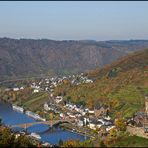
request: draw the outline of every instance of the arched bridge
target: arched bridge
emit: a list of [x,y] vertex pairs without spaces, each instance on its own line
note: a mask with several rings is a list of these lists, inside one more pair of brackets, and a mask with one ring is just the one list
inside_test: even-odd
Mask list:
[[67,123],[71,123],[75,120],[69,120],[71,119],[67,120],[54,120],[48,121],[34,122],[20,124],[12,125],[11,128],[20,127],[26,129],[31,126],[33,125],[40,124],[45,124],[50,126],[51,127],[58,124]]

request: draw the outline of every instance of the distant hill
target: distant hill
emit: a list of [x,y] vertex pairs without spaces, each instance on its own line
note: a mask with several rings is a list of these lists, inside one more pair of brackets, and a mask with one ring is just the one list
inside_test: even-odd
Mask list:
[[69,98],[74,102],[78,103],[84,101],[88,107],[93,107],[94,105],[105,104],[111,107],[112,112],[111,110],[112,116],[115,116],[119,112],[125,117],[129,117],[133,115],[136,111],[145,109],[144,108],[144,99],[145,95],[148,95],[148,49],[144,49],[146,50],[138,51],[112,63],[112,64],[104,66],[103,68],[94,70],[86,73],[86,75],[90,78],[94,80],[94,83],[84,84],[82,84],[78,86],[62,85],[57,88],[55,92],[55,95],[63,91],[66,95],[64,99]]
[[27,39],[20,39],[0,38],[0,79],[4,79],[20,77],[26,77],[43,75],[52,74],[67,74],[85,71],[89,70],[109,64],[118,59],[132,52],[143,49],[148,47],[148,40],[140,40],[118,41],[99,41],[101,42],[91,40],[69,41],[58,41],[43,39],[39,40]]

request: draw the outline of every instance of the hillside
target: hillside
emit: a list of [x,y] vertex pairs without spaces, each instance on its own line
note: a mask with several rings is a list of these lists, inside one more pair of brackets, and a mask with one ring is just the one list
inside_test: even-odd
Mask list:
[[118,59],[132,52],[143,49],[148,47],[148,40],[140,40],[118,41],[99,41],[101,42],[88,40],[76,41],[58,41],[43,39],[39,40],[27,39],[20,39],[0,38],[0,79],[16,78],[21,77],[25,77],[45,75],[51,74],[50,75],[75,73],[89,70],[104,66],[104,65],[109,64]]
[[143,109],[144,105],[144,97],[148,92],[148,49],[142,51],[140,51],[125,57],[115,62],[110,65],[106,65],[105,67],[101,69],[97,69],[93,71],[86,73],[87,76],[95,80],[95,83],[83,84],[77,86],[65,85],[61,86],[56,89],[55,94],[57,94],[60,92],[65,92],[65,99],[69,98],[74,102],[78,103],[79,102],[85,102],[87,107],[94,107],[94,105],[105,104],[111,107],[112,113],[115,117],[115,114],[120,112],[122,113],[124,117],[128,117],[132,116],[132,114],[139,110]]
[[123,138],[120,140],[118,140],[114,145],[113,143],[111,147],[122,147],[120,146],[125,147],[147,147],[148,143],[148,140],[144,138],[136,136],[130,136]]

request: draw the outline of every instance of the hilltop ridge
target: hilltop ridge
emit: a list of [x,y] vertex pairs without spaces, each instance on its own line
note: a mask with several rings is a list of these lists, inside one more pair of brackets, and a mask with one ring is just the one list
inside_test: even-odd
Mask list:
[[135,51],[143,49],[147,47],[148,49],[148,40],[139,40],[117,41],[99,41],[85,40],[75,41],[71,40],[67,41],[57,41],[45,39],[20,39],[0,38],[0,79],[16,78],[21,77],[39,76],[42,75],[62,75],[74,73],[81,72],[94,69],[98,67],[100,68],[107,64],[109,64],[118,59],[126,55]]

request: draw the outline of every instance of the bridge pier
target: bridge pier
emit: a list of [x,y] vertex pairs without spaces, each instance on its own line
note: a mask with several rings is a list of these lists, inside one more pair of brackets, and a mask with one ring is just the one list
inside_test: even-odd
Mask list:
[[27,134],[27,125],[26,123],[24,128],[25,134]]

